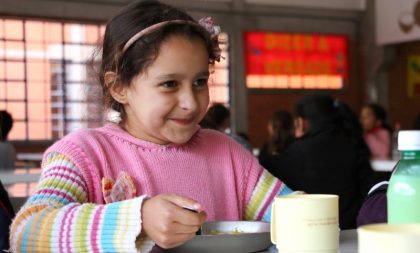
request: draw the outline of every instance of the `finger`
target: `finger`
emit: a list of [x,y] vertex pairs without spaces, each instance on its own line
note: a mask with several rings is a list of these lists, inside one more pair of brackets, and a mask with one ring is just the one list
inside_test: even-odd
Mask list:
[[203,211],[201,211],[200,213],[199,211],[200,224],[204,223],[207,219],[207,213]]
[[171,217],[173,218],[173,222],[178,223],[189,226],[199,226],[206,220],[207,216],[205,212],[201,212],[199,213],[193,212],[184,208],[179,207],[179,206],[174,205],[171,209]]
[[161,248],[166,249],[173,248],[179,246],[183,244],[187,241],[192,239],[195,235],[194,233],[189,233],[191,234],[179,234],[171,235],[170,237],[166,237],[162,238],[162,240],[155,241],[157,245],[159,245]]
[[176,205],[180,207],[184,207],[190,209],[195,210],[199,212],[203,210],[203,208],[201,204],[194,200],[188,197],[183,196],[175,194],[166,194],[162,196],[165,200],[169,201]]
[[182,208],[189,211],[190,211],[194,213],[199,213],[199,217],[201,222],[199,223],[203,223],[207,218],[207,214],[203,211],[198,212],[195,210],[190,209],[185,207]]
[[172,224],[173,233],[178,234],[194,234],[199,230],[201,226],[199,225],[185,225],[181,223],[176,223]]

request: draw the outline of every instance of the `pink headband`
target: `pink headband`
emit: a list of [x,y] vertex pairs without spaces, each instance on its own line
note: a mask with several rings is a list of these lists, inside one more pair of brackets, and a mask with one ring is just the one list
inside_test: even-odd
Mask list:
[[[160,22],[150,26],[140,31],[131,37],[125,44],[123,48],[123,53],[131,46],[140,38],[144,35],[151,32],[156,30],[168,24],[184,24],[199,25],[205,28],[210,34],[212,38],[213,38],[217,37],[220,33],[221,31],[219,26],[215,26],[213,21],[211,17],[204,17],[206,18],[201,18],[198,23],[194,21],[184,20],[172,20]],[[219,54],[216,54],[217,58],[217,61],[220,57],[220,51],[221,52],[220,48],[216,48],[218,49],[216,50]]]

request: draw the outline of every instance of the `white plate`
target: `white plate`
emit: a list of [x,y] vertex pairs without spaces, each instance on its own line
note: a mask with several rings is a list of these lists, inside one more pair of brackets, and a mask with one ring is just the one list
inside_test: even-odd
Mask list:
[[[202,225],[202,235],[198,235],[184,244],[176,248],[172,249],[168,252],[179,253],[245,253],[261,251],[271,246],[270,235],[270,223],[255,221],[219,221],[215,222],[207,222]],[[209,234],[211,230],[216,230],[220,234],[213,235]],[[235,231],[241,232],[238,234],[228,234]]]

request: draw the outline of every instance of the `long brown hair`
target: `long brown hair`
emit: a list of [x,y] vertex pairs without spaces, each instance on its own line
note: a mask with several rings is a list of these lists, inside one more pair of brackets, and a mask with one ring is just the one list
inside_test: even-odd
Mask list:
[[275,112],[274,112],[270,120],[269,124],[271,124],[272,129],[272,133],[269,137],[267,149],[270,154],[277,154],[284,150],[291,143],[293,139],[293,120],[291,115],[289,112],[280,110]]
[[[121,117],[124,117],[124,111],[122,106],[111,96],[110,91],[111,85],[105,83],[105,73],[110,72],[116,73],[116,80],[111,84],[129,86],[133,78],[144,71],[157,57],[161,44],[169,37],[175,35],[183,36],[189,39],[201,39],[206,46],[209,56],[209,64],[212,64],[218,57],[216,47],[218,48],[218,44],[217,38],[213,38],[205,28],[201,26],[187,13],[172,6],[152,0],[136,1],[122,9],[118,14],[107,23],[102,48],[102,60],[99,72],[99,80],[102,86],[104,105],[105,109],[111,108],[121,113]],[[132,36],[144,29],[158,23],[172,20],[179,20],[192,21],[188,23],[177,23],[169,24],[151,32],[146,34],[137,40],[124,52],[123,47]],[[197,25],[190,24],[197,23]]]

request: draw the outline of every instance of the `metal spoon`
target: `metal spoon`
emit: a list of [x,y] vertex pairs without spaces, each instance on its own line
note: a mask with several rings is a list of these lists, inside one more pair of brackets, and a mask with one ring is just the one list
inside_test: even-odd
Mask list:
[[[192,212],[197,213],[198,213],[197,210],[193,209],[189,207],[185,207],[185,206],[182,208]],[[201,235],[201,225],[199,229],[196,233],[196,235]]]

